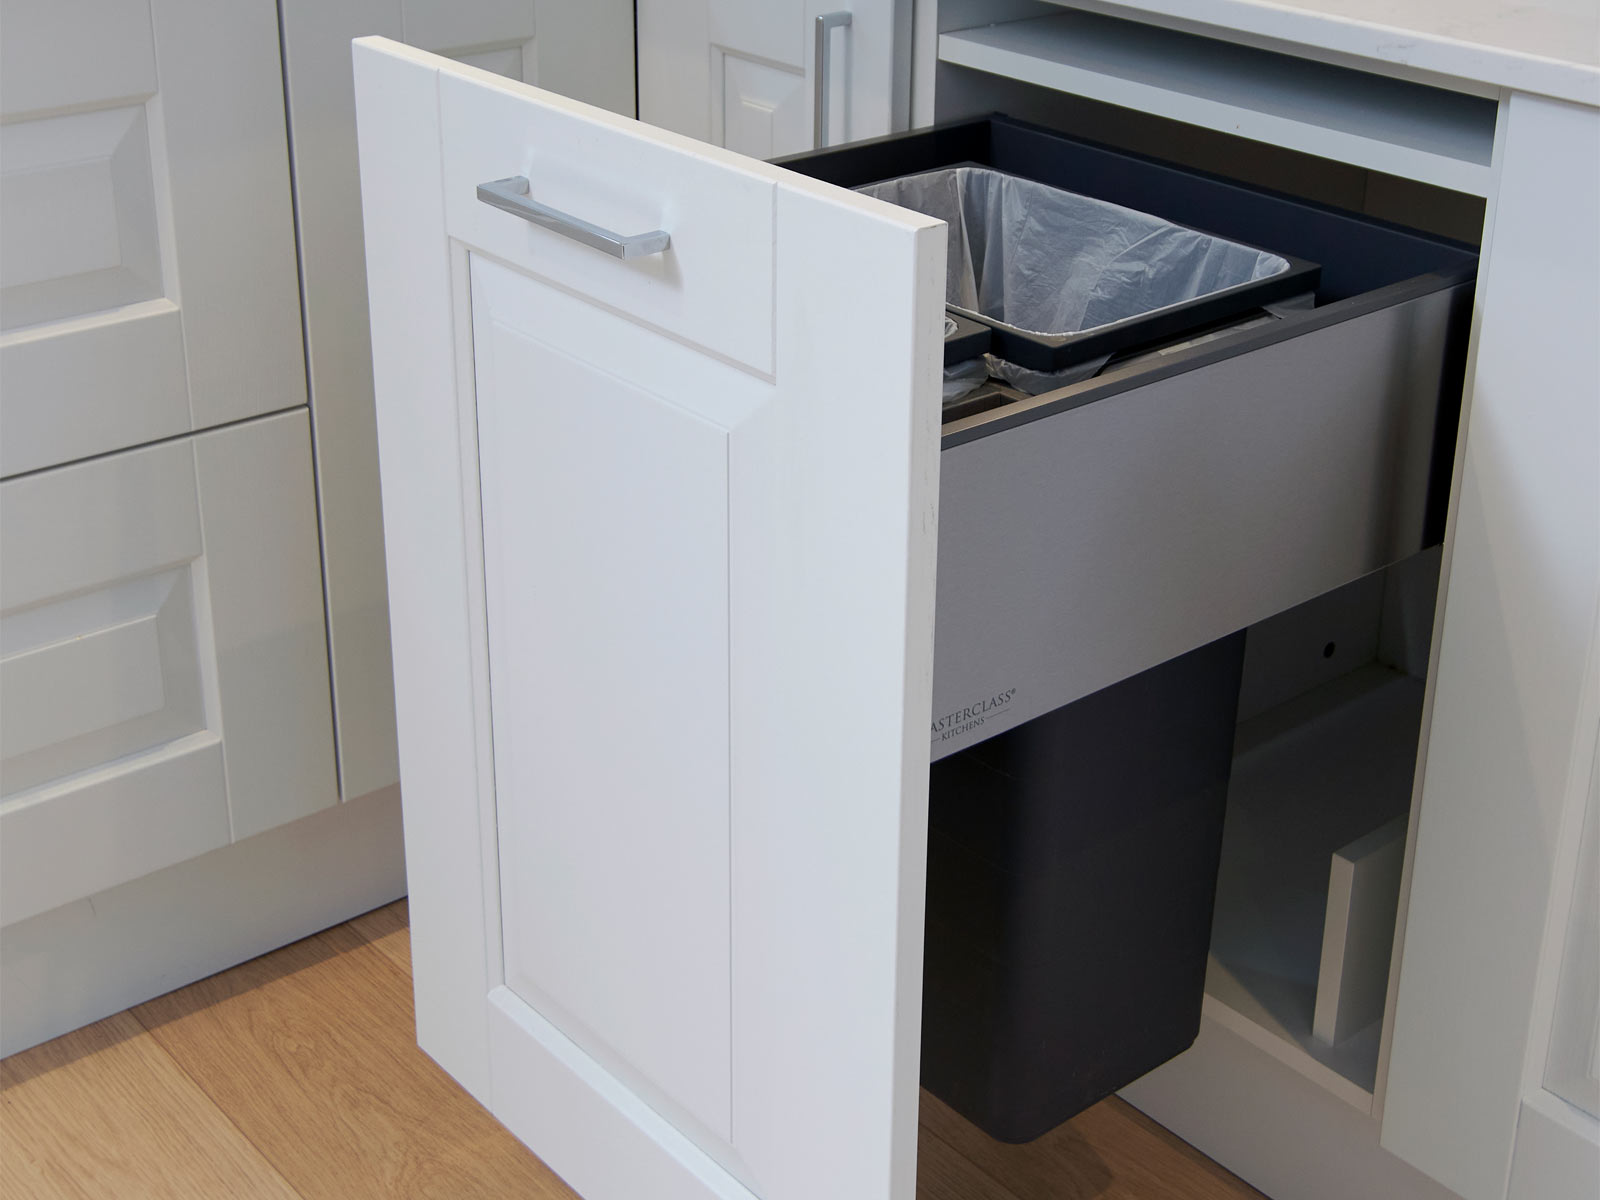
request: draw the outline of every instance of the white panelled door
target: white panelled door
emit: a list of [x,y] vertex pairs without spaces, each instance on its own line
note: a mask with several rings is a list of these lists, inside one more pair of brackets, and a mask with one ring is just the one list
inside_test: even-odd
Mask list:
[[0,365],[0,473],[7,476],[306,403],[306,396],[276,17],[272,4],[219,5],[193,0],[5,0],[0,7]]
[[341,782],[348,799],[391,785],[397,777],[390,648],[362,241],[350,44],[356,36],[383,35],[631,115],[634,111],[632,0],[384,0],[281,0],[285,78],[291,125],[321,521]]
[[0,484],[0,540],[7,558],[0,582],[0,924],[9,925],[318,811],[337,801],[307,413],[298,410],[15,478]]
[[[894,74],[908,64],[911,4],[890,0],[712,0],[639,0],[636,6],[639,114],[641,120],[761,159],[790,154],[813,147],[886,134],[907,126],[909,81]],[[814,118],[818,88],[825,88],[826,130],[818,140]],[[828,18],[823,34],[819,71],[817,19]]]
[[[588,1199],[909,1200],[914,1191],[944,236],[922,217],[382,39],[357,42],[355,73],[420,1044]],[[489,204],[478,185],[507,180]]]

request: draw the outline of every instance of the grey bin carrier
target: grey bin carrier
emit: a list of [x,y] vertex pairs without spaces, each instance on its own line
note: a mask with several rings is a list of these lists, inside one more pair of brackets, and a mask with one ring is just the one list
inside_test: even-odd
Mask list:
[[[952,297],[961,320],[988,326],[996,353],[1054,368],[1062,355],[1114,355],[1099,374],[1031,396],[997,385],[943,412],[935,634],[922,1080],[931,1091],[997,1139],[1028,1141],[1184,1050],[1197,1036],[1246,627],[1440,541],[1451,470],[1476,256],[1470,247],[994,116],[795,157],[784,166],[845,187],[938,194],[950,202]],[[1189,249],[1142,259],[1100,255],[1118,300],[1097,283],[1044,317],[1017,311],[1008,278],[1064,265],[1055,243],[1076,236],[1054,221],[1007,216],[1008,199],[1043,195],[1019,183],[979,184],[975,169],[1040,185],[1124,211]],[[1141,315],[1140,286],[1177,262],[1171,290],[1154,288]],[[1098,234],[1107,246],[1134,245],[1120,216]],[[1314,287],[1314,304],[1260,308]],[[1008,244],[1014,226],[1039,245]]]
[[989,350],[993,334],[989,327],[962,316],[947,313],[945,323],[944,362],[947,367],[983,355]]

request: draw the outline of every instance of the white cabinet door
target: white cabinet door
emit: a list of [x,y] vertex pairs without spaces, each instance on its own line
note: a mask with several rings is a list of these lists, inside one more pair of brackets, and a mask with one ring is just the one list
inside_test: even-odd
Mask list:
[[282,36],[301,247],[308,362],[312,397],[341,779],[345,796],[352,798],[394,783],[397,777],[389,632],[362,242],[350,41],[356,37],[381,34],[631,115],[634,111],[632,0],[590,0],[580,5],[551,0],[368,0],[330,4],[323,0],[282,0]]
[[[419,1029],[421,1045],[589,1200],[763,1196],[769,1200],[909,1200],[914,1190],[944,231],[927,219],[378,38],[356,44],[356,88]],[[518,175],[531,182],[535,221],[481,201],[477,185]],[[616,258],[546,225],[665,235]]]
[[[908,126],[911,4],[890,0],[702,0],[640,0],[636,7],[640,119],[759,159],[789,154],[813,147],[882,135]],[[818,72],[817,19],[848,14],[849,24],[831,24],[823,37],[825,72]],[[826,74],[826,132],[818,141],[814,121],[816,92]]]
[[336,801],[307,415],[302,410],[11,480],[0,487],[0,539],[5,549],[0,614],[0,921],[7,925],[326,807]]
[[305,403],[306,396],[275,9],[271,4],[218,5],[197,0],[93,0],[65,5],[48,0],[4,0],[0,17],[0,336],[0,474],[10,475]]

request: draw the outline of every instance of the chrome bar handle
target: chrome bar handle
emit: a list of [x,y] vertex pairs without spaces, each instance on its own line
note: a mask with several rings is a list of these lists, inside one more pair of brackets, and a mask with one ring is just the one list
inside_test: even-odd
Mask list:
[[830,89],[829,54],[830,32],[834,27],[847,28],[852,24],[852,14],[846,10],[816,16],[813,68],[813,148],[820,149],[827,145],[828,127],[827,101]]
[[520,217],[534,224],[618,258],[629,259],[655,254],[666,250],[670,243],[669,233],[658,230],[632,235],[619,234],[532,200],[529,194],[529,180],[523,176],[514,176],[477,185],[477,198],[487,204]]

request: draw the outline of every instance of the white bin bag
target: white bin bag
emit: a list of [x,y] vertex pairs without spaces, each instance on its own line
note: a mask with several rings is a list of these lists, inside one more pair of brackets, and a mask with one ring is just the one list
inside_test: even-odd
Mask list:
[[[947,306],[1023,334],[1056,336],[1087,331],[1287,271],[1291,264],[1278,255],[1184,227],[1148,214],[983,167],[959,165],[859,187],[861,192],[948,222]],[[989,355],[989,372],[1033,394],[1094,375],[1106,361],[1101,357],[1054,372],[1029,371]]]

